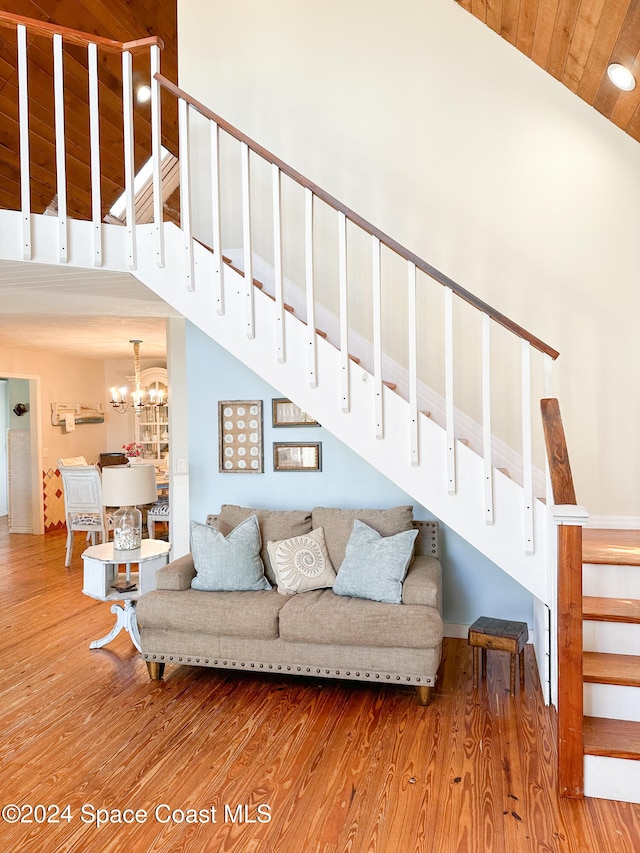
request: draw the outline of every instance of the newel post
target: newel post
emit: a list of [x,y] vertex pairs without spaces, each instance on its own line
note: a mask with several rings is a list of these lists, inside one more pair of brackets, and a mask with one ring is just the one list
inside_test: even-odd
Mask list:
[[588,520],[588,514],[583,506],[572,505],[554,505],[551,511],[557,527],[558,543],[558,585],[557,596],[558,644],[558,788],[560,795],[573,798],[582,798],[584,785],[583,700],[583,638],[582,599],[582,528]]

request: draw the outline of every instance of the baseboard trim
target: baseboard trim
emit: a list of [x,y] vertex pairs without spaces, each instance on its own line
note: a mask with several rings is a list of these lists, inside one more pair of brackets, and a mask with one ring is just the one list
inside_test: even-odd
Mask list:
[[598,516],[590,515],[586,527],[590,528],[613,529],[640,529],[640,517],[624,516]]

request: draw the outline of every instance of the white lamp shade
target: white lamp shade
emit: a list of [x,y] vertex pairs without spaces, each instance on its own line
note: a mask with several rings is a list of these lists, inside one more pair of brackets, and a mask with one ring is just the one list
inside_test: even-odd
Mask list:
[[104,506],[133,506],[154,503],[157,499],[155,468],[151,463],[131,466],[109,466],[104,468],[102,472],[102,502]]

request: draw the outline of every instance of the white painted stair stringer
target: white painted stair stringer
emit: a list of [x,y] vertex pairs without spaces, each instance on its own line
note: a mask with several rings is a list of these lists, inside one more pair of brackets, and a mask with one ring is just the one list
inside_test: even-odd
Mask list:
[[[384,386],[385,439],[374,437],[374,379],[361,367],[350,360],[351,410],[346,414],[340,410],[340,351],[318,337],[318,386],[312,389],[307,382],[306,358],[299,358],[308,348],[306,324],[285,311],[286,360],[280,363],[276,356],[275,302],[255,290],[256,334],[251,341],[244,333],[244,278],[225,265],[224,270],[226,314],[217,315],[213,296],[214,256],[199,243],[194,243],[195,290],[187,291],[185,284],[185,254],[183,233],[175,225],[165,224],[165,266],[156,266],[153,224],[136,227],[138,255],[133,275],[280,392],[293,399],[336,436],[548,606],[550,602],[547,564],[546,509],[542,503],[534,500],[534,554],[524,554],[523,488],[499,471],[494,471],[494,525],[484,523],[483,459],[461,443],[456,441],[457,487],[454,496],[447,492],[445,431],[424,415],[419,416],[420,465],[410,463],[408,402]],[[57,217],[33,215],[33,263],[59,264]],[[68,261],[60,266],[93,268],[92,223],[70,220]],[[103,270],[127,271],[127,231],[120,226],[103,225]],[[21,213],[0,210],[0,259],[21,261]]]
[[198,243],[194,247],[195,289],[187,292],[182,274],[184,249],[182,233],[169,224],[165,228],[166,263],[162,270],[155,265],[152,241],[138,239],[139,253],[136,277],[284,395],[290,397],[344,443],[360,455],[545,603],[549,603],[546,555],[546,509],[541,502],[535,501],[535,552],[531,555],[525,554],[521,486],[495,470],[495,524],[489,525],[484,522],[483,459],[457,441],[458,482],[456,495],[447,494],[445,432],[427,417],[420,415],[419,437],[421,463],[417,467],[410,464],[408,402],[384,387],[385,439],[375,438],[374,380],[362,367],[350,361],[351,408],[346,415],[340,408],[340,351],[324,340],[318,337],[318,386],[312,389],[307,380],[306,358],[299,358],[308,348],[306,324],[285,311],[286,360],[277,360],[275,303],[257,289],[255,295],[255,338],[249,340],[244,333],[244,278],[225,265],[225,316],[215,312],[212,286],[214,271],[213,255]]

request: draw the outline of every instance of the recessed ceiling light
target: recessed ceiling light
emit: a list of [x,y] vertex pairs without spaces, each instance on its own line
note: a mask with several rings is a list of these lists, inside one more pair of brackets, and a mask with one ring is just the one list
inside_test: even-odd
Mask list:
[[151,97],[151,87],[147,85],[143,85],[138,88],[136,95],[137,99],[139,103],[145,103],[149,101]]
[[608,77],[615,86],[624,91],[630,91],[634,89],[636,84],[636,81],[631,71],[622,65],[617,63],[614,63],[608,66],[607,71]]

